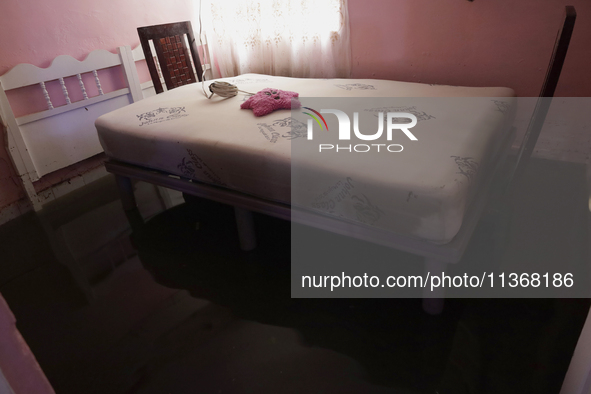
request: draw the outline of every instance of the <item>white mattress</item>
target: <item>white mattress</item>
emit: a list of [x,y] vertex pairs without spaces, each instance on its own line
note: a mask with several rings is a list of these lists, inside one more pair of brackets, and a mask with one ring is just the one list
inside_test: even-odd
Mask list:
[[[303,97],[409,97],[405,111],[419,114],[419,123],[411,130],[419,141],[402,140],[404,152],[363,156],[363,166],[346,154],[327,153],[322,155],[296,154],[292,173],[292,141],[305,141],[304,136],[291,133],[291,110],[279,110],[262,117],[255,117],[251,110],[241,110],[240,105],[247,97],[243,95],[228,99],[218,97],[208,100],[203,94],[201,84],[191,84],[145,99],[102,116],[95,121],[100,141],[108,157],[125,162],[235,189],[255,196],[305,207],[326,214],[438,243],[448,243],[459,230],[467,208],[493,167],[501,143],[509,134],[515,108],[514,92],[507,88],[476,88],[430,85],[379,80],[303,79],[248,74],[237,77],[222,79],[252,93],[268,87],[298,92]],[[451,97],[473,97],[473,100],[452,100]],[[442,97],[436,101],[419,99],[422,97]],[[336,116],[324,115],[328,122],[333,118],[336,126]]]

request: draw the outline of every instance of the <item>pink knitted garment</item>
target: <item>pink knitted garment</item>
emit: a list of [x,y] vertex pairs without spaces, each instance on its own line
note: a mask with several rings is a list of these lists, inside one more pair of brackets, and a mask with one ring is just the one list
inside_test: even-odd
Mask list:
[[[283,109],[300,108],[301,104],[297,98],[299,95],[298,93],[276,89],[267,88],[258,92],[243,103],[241,105],[241,109],[252,109],[255,116],[262,116],[270,113],[278,109]],[[296,98],[292,103],[292,98]]]

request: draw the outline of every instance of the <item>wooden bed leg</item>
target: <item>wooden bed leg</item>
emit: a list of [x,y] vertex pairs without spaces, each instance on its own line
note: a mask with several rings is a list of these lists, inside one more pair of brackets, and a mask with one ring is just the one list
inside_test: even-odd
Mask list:
[[[427,288],[423,289],[423,310],[430,315],[438,315],[442,313],[444,305],[445,291],[444,287],[438,287],[431,291],[430,284],[427,284]],[[447,263],[434,259],[425,257],[425,276],[428,272],[430,276],[436,275],[440,276],[445,270]]]
[[130,178],[119,175],[115,175],[116,180],[118,188],[120,193],[120,197],[122,202],[123,208],[126,212],[137,208],[137,206],[134,194],[133,186]]
[[235,215],[237,226],[241,250],[248,251],[253,250],[256,246],[256,237],[252,212],[243,208],[234,207]]
[[137,206],[132,183],[130,178],[115,174],[116,181],[125,214],[129,222],[131,227],[134,232],[139,232],[143,226],[144,222],[143,218]]

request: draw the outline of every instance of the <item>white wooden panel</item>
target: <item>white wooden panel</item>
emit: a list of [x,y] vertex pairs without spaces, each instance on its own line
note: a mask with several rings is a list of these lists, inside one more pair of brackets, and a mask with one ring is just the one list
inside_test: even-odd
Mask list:
[[49,117],[58,115],[62,113],[74,110],[78,108],[86,108],[96,103],[129,94],[129,89],[125,88],[117,91],[110,92],[106,94],[93,97],[87,100],[83,100],[70,104],[35,113],[17,118],[16,121],[18,127],[34,121]]
[[68,55],[61,55],[55,58],[48,68],[40,68],[31,64],[19,64],[1,77],[2,82],[5,90],[9,90],[42,82],[50,81],[69,76],[73,76],[96,70],[121,65],[120,54],[115,54],[105,50],[97,50],[90,53],[84,61],[79,61]]
[[121,58],[121,62],[123,69],[124,75],[128,83],[133,102],[139,101],[143,98],[135,61],[133,56],[133,52],[129,46],[123,46],[118,48],[118,51]]
[[[41,176],[70,165],[102,152],[94,124],[98,116],[143,98],[142,87],[137,76],[134,57],[143,58],[141,46],[132,51],[130,47],[120,47],[117,54],[104,50],[93,51],[82,62],[66,55],[56,57],[48,68],[42,68],[29,64],[19,64],[5,74],[0,76],[0,113],[4,127],[7,131],[8,148],[15,166],[31,202],[36,210],[41,210],[43,203],[55,198],[53,189],[37,195],[33,185]],[[42,87],[46,81],[59,80],[67,104],[53,109],[46,90],[43,91],[50,109],[21,117],[16,120],[5,91],[39,83]],[[127,84],[126,88],[103,94],[97,71],[122,65]],[[70,76],[76,77],[84,99],[71,104],[63,79]],[[90,72],[94,74],[99,96],[88,97],[81,75]],[[58,187],[57,191],[66,190]]]
[[2,77],[0,77],[0,115],[8,136],[8,148],[12,158],[13,163],[19,176],[29,173],[32,178],[37,178],[34,166],[30,156],[25,152],[27,152],[25,143],[19,131],[17,123],[9,103],[2,81]]
[[93,122],[101,115],[131,103],[128,94],[111,99],[63,113],[58,116],[44,118],[25,124],[20,127],[22,135],[34,164],[38,176],[42,176],[75,163],[102,152],[102,148],[99,142],[97,133]]

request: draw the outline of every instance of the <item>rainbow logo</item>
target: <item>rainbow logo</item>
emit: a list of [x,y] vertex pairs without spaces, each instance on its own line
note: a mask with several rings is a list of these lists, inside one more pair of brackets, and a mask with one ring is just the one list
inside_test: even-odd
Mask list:
[[318,117],[317,117],[312,114],[307,112],[302,112],[305,114],[310,116],[318,123],[321,128],[322,131],[323,127],[318,118],[319,117],[322,121],[328,132],[328,127],[326,122],[323,116],[317,111],[311,108],[307,107],[302,107],[305,109],[309,110],[318,116]]

